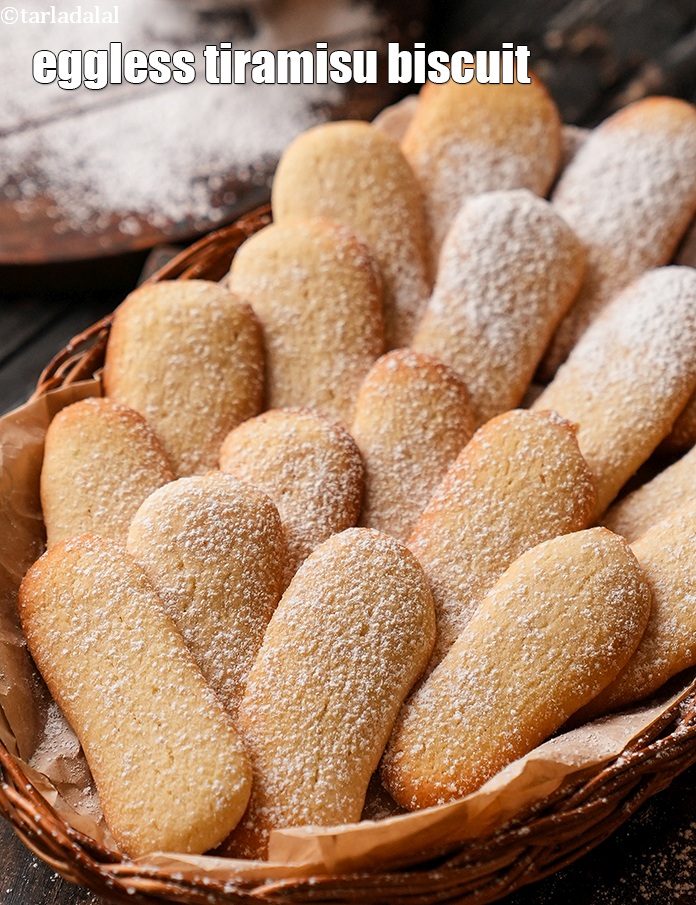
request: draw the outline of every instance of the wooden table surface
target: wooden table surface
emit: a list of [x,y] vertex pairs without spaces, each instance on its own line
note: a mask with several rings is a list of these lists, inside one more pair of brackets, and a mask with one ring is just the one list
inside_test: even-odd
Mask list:
[[[678,0],[635,0],[631,4],[607,0],[591,4],[581,0],[498,0],[463,0],[457,4],[434,0],[430,27],[431,47],[497,48],[503,40],[529,44],[536,66],[546,79],[566,121],[591,125],[630,99],[646,93],[663,91],[696,100],[696,5]],[[696,902],[696,768],[676,779],[670,788],[652,800],[601,846],[562,872],[505,899],[507,905],[665,905]],[[74,335],[106,313],[135,285],[146,256],[137,253],[126,258],[52,268],[0,267],[0,413],[13,407],[29,396],[44,365]],[[103,900],[60,879],[26,850],[6,822],[0,819],[0,905],[101,905]]]

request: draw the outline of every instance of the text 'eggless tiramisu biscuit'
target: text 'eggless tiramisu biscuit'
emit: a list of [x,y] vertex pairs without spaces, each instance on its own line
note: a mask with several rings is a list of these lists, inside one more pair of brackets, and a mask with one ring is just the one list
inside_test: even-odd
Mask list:
[[415,526],[407,544],[420,562],[430,582],[436,608],[438,635],[429,669],[433,669],[450,648],[484,596],[509,565],[526,550],[557,535],[579,530],[590,524],[596,496],[590,472],[578,448],[573,426],[556,415],[516,410],[496,417],[479,429],[451,467]]
[[276,505],[286,533],[288,549],[284,588],[313,549],[333,534],[354,526],[360,513],[364,480],[364,465],[355,441],[343,426],[306,409],[285,409],[268,411],[244,423],[230,433],[223,443],[220,454],[220,469],[264,491]]
[[673,512],[630,545],[646,577],[652,596],[651,615],[637,650],[613,682],[576,716],[582,720],[587,720],[647,697],[680,671],[696,664],[696,500],[692,499],[690,503]]
[[337,122],[318,126],[305,132],[292,142],[282,156],[273,182],[272,201],[275,220],[283,225],[296,218],[323,217],[342,223],[367,242],[379,265],[384,283],[385,328],[388,348],[408,345],[427,301],[431,287],[425,216],[421,194],[414,175],[399,148],[387,135],[365,123],[355,122]]
[[384,337],[381,284],[377,267],[367,246],[347,229],[335,223],[313,219],[267,227],[246,241],[234,258],[229,279],[230,288],[250,303],[262,326],[266,353],[266,408],[306,406],[350,424],[358,387],[374,361],[384,351]]
[[53,419],[47,430],[41,476],[41,499],[48,546],[75,535],[93,533],[125,542],[130,521],[144,499],[152,492],[175,477],[161,444],[143,418],[133,410],[103,398],[88,398],[63,408]]
[[551,409],[578,424],[578,444],[592,472],[597,488],[597,517],[603,513],[627,480],[649,456],[668,432],[696,386],[696,269],[672,266],[650,270],[629,286],[594,320],[552,382],[534,403],[534,410]]
[[617,293],[646,270],[667,264],[696,211],[696,110],[691,104],[675,98],[653,97],[629,105],[605,121],[588,136],[560,178],[551,202],[586,247],[588,255],[586,275],[577,300],[559,326],[542,365],[544,378],[551,377],[591,322]]
[[276,507],[264,493],[225,474],[215,473],[179,479],[151,495],[138,510],[128,532],[128,550],[146,571],[164,606],[182,634],[199,667],[231,716],[235,719],[249,670],[260,646],[267,625],[282,593],[286,548],[284,533]]
[[133,857],[157,850],[201,853],[219,844],[241,818],[249,797],[251,768],[232,723],[196,665],[176,627],[163,608],[147,576],[119,544],[103,537],[83,535],[53,546],[28,572],[20,589],[20,614],[29,649],[52,695],[77,734],[93,776],[108,827],[120,848]]
[[680,459],[658,474],[652,479],[621,499],[608,509],[602,518],[603,525],[632,542],[672,513],[696,498],[696,447]]
[[220,443],[232,428],[261,410],[263,389],[263,348],[261,330],[250,306],[215,283],[195,280],[176,280],[141,286],[132,293],[116,311],[107,348],[104,375],[104,387],[107,396],[136,410],[143,416],[160,440],[178,476],[202,473],[216,465]]
[[309,556],[287,589],[270,623],[261,649],[251,672],[239,716],[240,731],[252,763],[253,793],[245,816],[222,850],[231,856],[264,857],[272,828],[306,825],[332,825],[359,821],[370,779],[379,762],[402,702],[425,666],[434,642],[435,626],[432,599],[422,569],[409,551],[393,538],[368,529],[353,528],[332,537]]
[[581,244],[550,204],[525,190],[484,193],[465,202],[450,228],[440,258],[435,288],[413,342],[414,349],[439,357],[459,373],[469,389],[477,425],[519,405],[556,326],[573,301],[580,286],[584,269],[585,254]]
[[352,431],[365,463],[366,479],[361,524],[384,532],[405,541],[444,474],[471,437],[475,428],[468,392],[464,383],[452,369],[433,357],[408,350],[395,350],[378,360],[363,383],[358,396]]
[[624,540],[601,527],[556,538],[531,549],[515,561],[485,597],[481,605],[444,660],[403,706],[382,764],[382,778],[390,794],[403,806],[413,809],[440,804],[466,796],[515,759],[535,748],[614,678],[636,648],[647,623],[650,606],[650,591],[639,566]]
[[401,146],[423,189],[435,250],[439,249],[460,207],[469,196],[489,191],[525,188],[539,195],[545,195],[552,183],[559,165],[561,153],[561,123],[555,104],[538,78],[533,76],[531,84],[480,84],[474,80],[465,85],[450,81],[443,84],[427,83],[420,91],[418,101]]

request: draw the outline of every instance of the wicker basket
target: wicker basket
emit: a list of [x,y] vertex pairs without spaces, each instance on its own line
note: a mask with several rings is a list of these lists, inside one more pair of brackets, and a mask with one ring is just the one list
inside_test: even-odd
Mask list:
[[[116,902],[147,903],[162,901],[192,903],[381,903],[419,905],[492,902],[571,863],[606,838],[648,798],[665,787],[696,760],[696,678],[658,722],[609,763],[581,775],[535,806],[530,814],[486,838],[463,841],[447,850],[425,850],[406,865],[377,871],[258,882],[241,882],[232,875],[224,880],[141,867],[73,829],[30,784],[21,764],[0,743],[0,810],[27,846],[65,878]],[[222,278],[242,241],[271,221],[269,208],[263,208],[194,244],[150,279]],[[93,376],[101,368],[111,321],[109,316],[74,339],[43,371],[35,395]]]

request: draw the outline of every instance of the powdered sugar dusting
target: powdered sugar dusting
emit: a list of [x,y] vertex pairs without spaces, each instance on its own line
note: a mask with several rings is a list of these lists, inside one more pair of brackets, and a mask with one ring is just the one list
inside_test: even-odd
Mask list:
[[228,435],[221,449],[220,466],[222,470],[263,490],[276,504],[287,535],[288,553],[284,584],[288,583],[299,567],[312,550],[331,535],[353,526],[357,521],[361,506],[364,468],[360,453],[351,436],[340,424],[330,421],[309,410],[288,409],[269,411],[241,425]]
[[575,236],[547,202],[524,190],[505,192],[489,192],[467,200],[454,220],[441,253],[435,288],[413,342],[414,348],[438,356],[461,374],[470,392],[478,424],[519,404],[557,324],[576,296],[582,278],[584,253]]
[[595,478],[598,490],[598,514],[604,511],[626,481],[647,458],[667,433],[696,386],[696,270],[686,267],[666,267],[649,271],[620,294],[585,333],[554,380],[534,404],[534,409],[553,409],[579,425],[578,442]]
[[666,264],[696,211],[696,112],[688,105],[675,99],[659,98],[640,102],[622,111],[597,129],[587,138],[561,177],[552,197],[552,203],[587,247],[588,269],[580,296],[562,324],[547,357],[547,372],[551,373],[564,359],[575,341],[616,293],[647,269]]

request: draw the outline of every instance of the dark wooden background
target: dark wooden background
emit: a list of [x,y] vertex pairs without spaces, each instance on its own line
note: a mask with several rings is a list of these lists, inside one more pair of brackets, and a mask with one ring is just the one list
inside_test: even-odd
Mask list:
[[[535,67],[548,83],[566,122],[592,126],[618,107],[647,93],[670,93],[696,101],[696,0],[467,0],[456,2],[431,2],[427,31],[430,48],[492,49],[507,41],[529,44]],[[654,799],[599,848],[564,871],[507,899],[507,905],[664,905],[696,902],[696,771],[691,770]],[[13,407],[29,395],[44,364],[75,334],[111,310],[136,283],[146,258],[145,250],[117,258],[56,266],[0,267],[0,412]],[[59,879],[51,870],[29,854],[4,821],[0,820],[0,904],[8,905],[101,905],[102,900]]]

